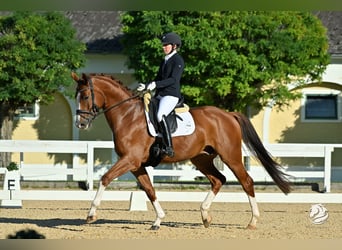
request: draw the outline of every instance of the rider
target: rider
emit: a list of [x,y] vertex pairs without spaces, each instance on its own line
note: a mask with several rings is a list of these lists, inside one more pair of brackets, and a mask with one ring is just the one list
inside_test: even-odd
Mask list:
[[163,136],[163,141],[165,145],[164,153],[170,157],[174,157],[171,134],[169,126],[166,120],[166,118],[176,106],[181,97],[180,86],[180,81],[184,68],[184,61],[181,55],[176,51],[181,45],[181,39],[179,35],[173,32],[171,32],[162,36],[161,41],[165,57],[161,63],[155,80],[148,84],[140,84],[137,89],[139,91],[156,89],[155,98],[159,99],[159,106],[157,114],[160,129]]

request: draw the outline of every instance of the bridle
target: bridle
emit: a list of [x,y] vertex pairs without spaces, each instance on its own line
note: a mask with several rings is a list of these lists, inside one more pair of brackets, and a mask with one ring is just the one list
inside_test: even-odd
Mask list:
[[[103,114],[116,107],[117,107],[126,102],[141,96],[138,94],[134,95],[130,97],[112,105],[105,109],[101,110],[99,108],[95,103],[95,96],[93,84],[91,77],[87,81],[89,85],[88,88],[79,89],[79,87],[77,87],[75,97],[80,93],[89,89],[91,94],[92,105],[90,110],[83,110],[77,109],[75,114],[80,116],[87,121],[88,124],[98,117],[99,115]],[[80,82],[77,84],[81,84]]]

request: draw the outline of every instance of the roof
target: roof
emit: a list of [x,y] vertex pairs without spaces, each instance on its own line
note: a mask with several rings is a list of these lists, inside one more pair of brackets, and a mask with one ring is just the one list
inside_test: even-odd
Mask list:
[[327,33],[329,41],[329,53],[333,55],[336,54],[342,54],[342,11],[319,11],[314,13],[322,22],[323,24],[327,29]]
[[94,53],[98,53],[119,52],[123,49],[119,41],[122,35],[121,28],[122,27],[120,18],[121,12],[119,11],[66,11],[65,16],[70,19],[72,24],[76,30],[78,39],[82,42],[86,44],[87,48],[87,52]]
[[[66,17],[70,19],[72,24],[76,29],[78,39],[86,44],[87,48],[87,52],[94,53],[118,53],[122,51],[122,46],[119,41],[123,34],[121,30],[122,26],[120,18],[122,11],[65,11],[64,13]],[[327,29],[327,33],[329,41],[329,53],[333,55],[342,55],[342,11],[316,11],[314,13],[322,22]],[[8,15],[12,12],[6,11],[1,11],[0,15]]]
[[[119,40],[122,35],[120,19],[121,11],[69,11],[65,13],[77,30],[78,38],[87,45],[88,52],[119,52],[122,50],[122,46],[120,45]],[[314,13],[322,22],[327,29],[327,33],[329,41],[329,53],[333,55],[336,54],[342,54],[342,11],[318,11]]]

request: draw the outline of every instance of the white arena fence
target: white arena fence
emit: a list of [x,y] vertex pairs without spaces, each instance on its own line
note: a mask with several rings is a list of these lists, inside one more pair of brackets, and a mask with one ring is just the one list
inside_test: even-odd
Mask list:
[[[19,173],[21,177],[25,179],[25,175],[39,172],[43,175],[50,175],[54,173],[60,175],[71,175],[77,179],[83,176],[84,180],[88,185],[89,191],[63,190],[20,190],[20,183],[10,183],[6,177],[10,173],[4,168],[0,168],[0,174],[5,174],[5,178],[3,191],[0,191],[0,200],[2,200],[2,206],[12,206],[21,207],[21,200],[92,200],[96,194],[93,189],[94,179],[99,179],[94,177],[94,151],[98,148],[113,148],[114,145],[112,141],[94,141],[30,140],[0,140],[0,152],[20,152],[21,158]],[[257,194],[257,198],[259,202],[286,202],[290,203],[297,202],[324,203],[330,202],[337,203],[342,203],[342,194],[334,194],[330,193],[331,187],[331,161],[332,153],[335,148],[342,148],[342,144],[297,144],[280,143],[278,144],[265,144],[265,146],[274,157],[311,157],[324,159],[324,166],[321,170],[297,171],[291,171],[290,168],[286,172],[297,178],[318,178],[323,179],[325,194],[316,193],[312,194],[290,194],[286,196],[281,193],[268,194],[264,193]],[[57,168],[53,166],[36,167],[32,166],[26,166],[24,159],[24,153],[29,152],[64,153],[69,153],[73,155],[73,163],[72,168]],[[140,191],[111,191],[107,190],[104,195],[103,200],[126,200],[130,201],[130,210],[147,210],[146,204],[147,198],[144,192]],[[176,176],[182,178],[191,178],[203,176],[199,171],[188,166],[188,168],[171,170],[169,169],[157,169],[148,167],[148,173],[152,180],[157,176]],[[203,201],[207,193],[205,192],[163,192],[157,192],[159,201]],[[243,193],[236,193],[220,192],[214,201],[219,202],[248,202],[247,196]],[[251,167],[248,171],[253,173],[253,169],[262,169],[263,172],[256,172],[257,177],[250,173],[254,180],[256,178],[267,182],[272,180],[262,168],[256,167]],[[226,176],[227,180],[236,180],[228,168],[224,168],[221,172]],[[79,165],[79,154],[87,154],[87,159],[86,165]],[[243,148],[243,156],[249,156],[250,154],[247,149]]]

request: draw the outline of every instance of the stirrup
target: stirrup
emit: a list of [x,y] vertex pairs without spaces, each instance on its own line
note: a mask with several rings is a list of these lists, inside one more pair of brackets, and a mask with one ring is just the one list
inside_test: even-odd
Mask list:
[[166,147],[162,149],[163,153],[167,155],[167,156],[171,158],[174,157],[174,151],[172,147],[170,147],[166,146]]

